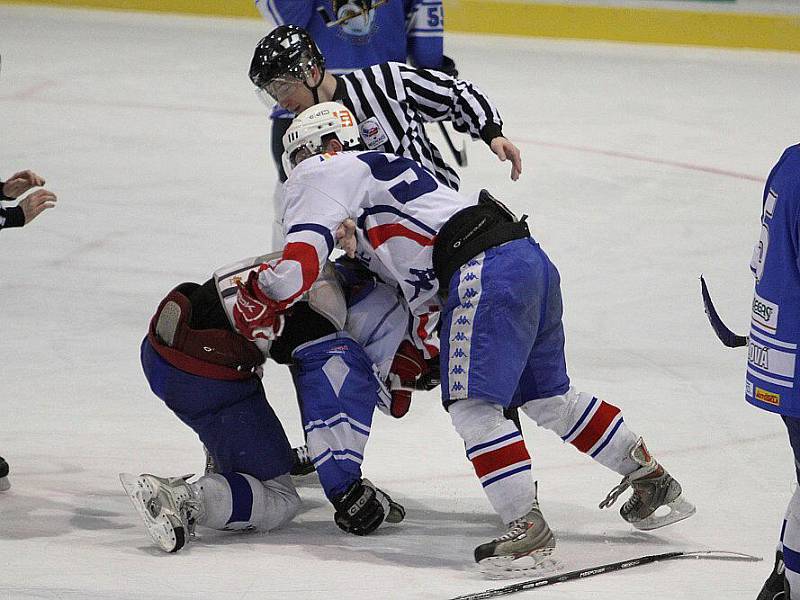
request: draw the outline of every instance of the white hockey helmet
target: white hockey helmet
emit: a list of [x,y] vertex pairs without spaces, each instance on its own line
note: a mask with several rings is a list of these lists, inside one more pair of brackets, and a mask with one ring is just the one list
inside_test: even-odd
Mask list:
[[326,142],[333,136],[340,142],[345,149],[352,149],[358,147],[361,142],[357,125],[354,116],[348,108],[338,102],[325,102],[313,106],[300,113],[293,121],[283,137],[284,152],[282,158],[283,167],[287,176],[296,165],[303,160],[311,156],[322,153]]

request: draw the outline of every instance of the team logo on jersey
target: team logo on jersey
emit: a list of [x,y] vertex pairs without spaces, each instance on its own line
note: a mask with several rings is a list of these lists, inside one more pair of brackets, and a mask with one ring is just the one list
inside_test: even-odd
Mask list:
[[756,386],[755,391],[755,398],[760,401],[776,406],[780,406],[780,394],[778,394],[764,390]]
[[364,143],[369,149],[373,150],[380,147],[388,142],[389,138],[383,129],[380,123],[376,117],[371,117],[358,125],[360,135]]
[[333,15],[329,12],[326,6],[318,6],[317,11],[328,28],[338,27],[339,36],[343,38],[350,36],[350,41],[359,44],[366,44],[378,29],[375,23],[375,10],[389,1],[387,0],[332,0],[330,3],[333,10]]
[[437,278],[433,269],[418,269],[410,268],[409,273],[417,279],[403,280],[414,288],[414,295],[407,301],[411,302],[417,298],[422,291],[429,291],[433,289],[433,285],[432,282]]
[[761,297],[756,293],[753,299],[751,317],[754,324],[773,333],[776,332],[779,313],[779,305],[770,302]]

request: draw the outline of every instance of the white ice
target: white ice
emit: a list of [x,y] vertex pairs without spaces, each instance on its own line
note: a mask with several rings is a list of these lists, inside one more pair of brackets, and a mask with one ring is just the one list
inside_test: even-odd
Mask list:
[[[138,363],[138,345],[159,299],[179,281],[203,281],[216,266],[267,250],[274,171],[268,153],[268,123],[247,77],[252,48],[269,27],[265,22],[62,10],[0,5],[0,178],[27,167],[38,171],[59,197],[58,206],[23,229],[0,232],[0,453],[12,464],[11,491],[0,494],[0,599],[300,599],[447,598],[496,586],[473,571],[471,549],[501,530],[435,392],[416,395],[410,415],[398,422],[377,414],[363,471],[408,508],[406,522],[362,539],[340,533],[318,486],[303,486],[304,510],[292,525],[271,535],[206,532],[178,555],[164,555],[151,544],[116,479],[119,471],[174,475],[201,470],[204,461],[198,440],[148,390]],[[574,385],[622,407],[627,422],[683,485],[699,512],[687,521],[649,533],[636,532],[611,511],[596,506],[619,478],[529,422],[525,431],[544,505],[566,570],[670,550],[724,549],[761,555],[759,564],[672,561],[519,594],[544,599],[752,600],[769,572],[783,512],[792,491],[795,469],[780,417],[752,408],[743,401],[745,352],[725,349],[715,339],[701,307],[698,276],[705,273],[722,314],[740,333],[747,328],[752,281],[748,266],[758,227],[763,180],[784,148],[797,142],[799,63],[797,54],[449,35],[445,45],[465,77],[475,80],[496,101],[505,118],[505,130],[524,152],[524,175],[516,184],[483,144],[471,142],[463,189],[485,187],[530,219],[534,232],[561,270],[565,300],[568,362]],[[302,439],[290,379],[274,365],[265,374],[266,389],[295,444]]]

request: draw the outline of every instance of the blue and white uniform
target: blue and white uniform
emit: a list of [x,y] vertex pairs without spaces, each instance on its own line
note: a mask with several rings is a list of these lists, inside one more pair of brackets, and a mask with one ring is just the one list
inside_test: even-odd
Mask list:
[[[800,144],[787,148],[768,176],[764,191],[760,237],[754,249],[751,268],[756,281],[752,305],[746,380],[746,400],[759,408],[782,415],[794,455],[797,480],[800,484],[800,374],[797,367],[797,354],[800,341],[800,216]],[[797,488],[788,506],[781,530],[779,546],[783,551],[786,578],[790,585],[792,598],[800,598],[800,488]]]
[[[566,371],[558,271],[533,239],[528,237],[486,249],[462,266],[449,282],[449,296],[442,312],[441,363],[443,400],[467,448],[467,454],[491,502],[506,523],[529,512],[537,493],[531,475],[530,457],[516,425],[503,417],[503,407],[518,406],[539,424],[624,476],[638,468],[628,455],[637,439],[625,424],[617,407],[570,388]],[[286,243],[281,260],[259,273],[259,286],[271,299],[288,304],[311,286],[334,247],[335,231],[347,217],[356,221],[357,259],[384,281],[396,284],[413,315],[424,316],[439,297],[439,282],[433,267],[433,249],[440,230],[459,211],[476,204],[478,198],[468,198],[445,186],[413,160],[376,152],[348,152],[310,157],[295,167],[286,183],[286,209],[283,222]]]
[[754,249],[751,269],[756,280],[751,316],[746,383],[746,400],[762,409],[793,417],[800,417],[800,373],[796,367],[798,344],[800,340],[800,226],[800,144],[787,149],[769,175],[764,192],[760,238]]

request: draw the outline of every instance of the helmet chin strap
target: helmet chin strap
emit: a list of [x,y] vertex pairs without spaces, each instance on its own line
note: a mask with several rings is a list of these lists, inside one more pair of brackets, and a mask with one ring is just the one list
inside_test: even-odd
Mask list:
[[320,104],[319,89],[323,83],[324,77],[324,70],[321,70],[318,83],[312,86],[308,84],[308,78],[304,79],[304,83],[311,92],[314,100],[314,104]]

